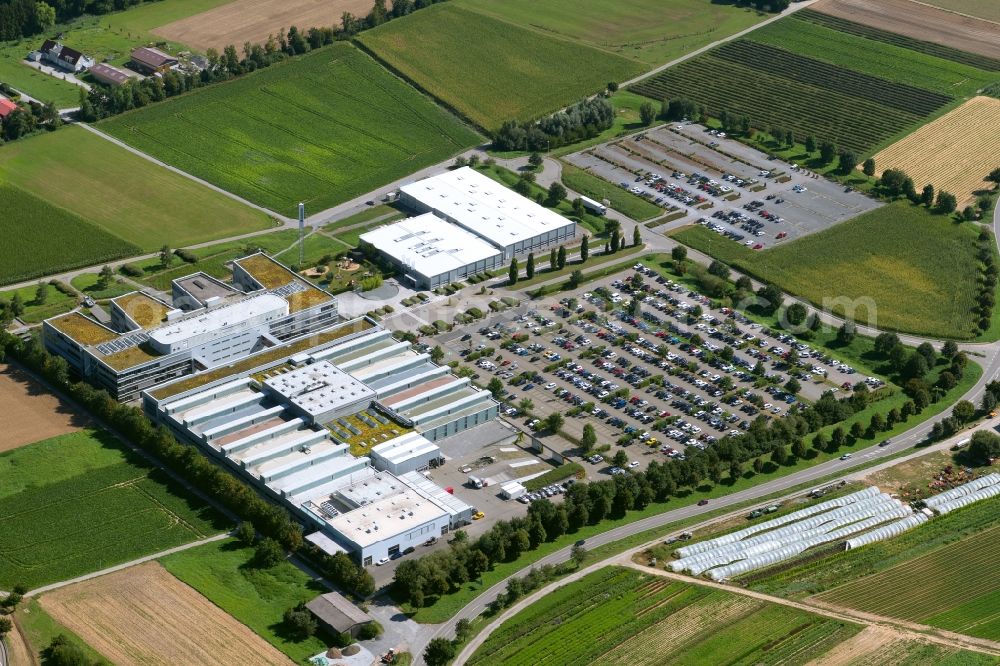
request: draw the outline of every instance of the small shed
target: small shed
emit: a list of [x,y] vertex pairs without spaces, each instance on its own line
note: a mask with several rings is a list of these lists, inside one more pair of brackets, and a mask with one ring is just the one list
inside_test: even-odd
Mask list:
[[356,637],[361,627],[373,620],[370,616],[341,595],[335,592],[330,592],[317,597],[306,604],[306,608],[313,613],[317,620],[331,632],[337,634],[348,633]]

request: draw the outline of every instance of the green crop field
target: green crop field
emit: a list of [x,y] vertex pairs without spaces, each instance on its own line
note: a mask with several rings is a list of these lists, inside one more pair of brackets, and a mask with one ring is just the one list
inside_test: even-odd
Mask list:
[[969,338],[974,322],[972,310],[977,282],[977,229],[953,223],[949,217],[930,214],[925,208],[898,201],[777,248],[756,253],[701,226],[682,230],[674,236],[684,243],[821,306],[827,301],[834,313],[842,314],[845,308],[828,299],[846,298],[856,304],[871,303],[875,308],[870,312],[859,306],[855,316],[862,320],[870,316],[880,328],[940,337]]
[[328,591],[323,585],[315,581],[290,562],[284,561],[270,569],[259,569],[248,565],[254,554],[253,549],[241,547],[235,540],[224,540],[203,545],[164,557],[160,563],[172,574],[251,629],[287,655],[296,663],[304,663],[308,658],[324,651],[328,645],[322,636],[313,636],[302,641],[294,641],[282,630],[283,614],[286,610]]
[[617,0],[551,0],[541,3],[530,0],[458,0],[460,5],[547,34],[574,40],[644,62],[650,66],[660,65],[712,42],[745,29],[764,19],[768,15],[749,8],[738,8],[734,4],[713,2],[709,0],[638,0],[628,3]]
[[471,665],[556,663],[561,664],[648,664],[659,663],[682,664],[802,664],[824,653],[861,630],[859,626],[738,595],[652,576],[631,569],[607,567],[554,591],[515,615],[498,628],[467,662]]
[[717,117],[723,110],[749,117],[754,128],[762,129],[777,126],[792,130],[797,138],[812,135],[864,155],[953,101],[948,96],[855,71],[772,46],[743,39],[731,42],[635,84],[630,90],[657,100],[682,97],[705,106],[709,115]]
[[478,125],[489,130],[498,129],[506,119],[527,120],[555,111],[603,88],[609,81],[623,81],[647,69],[642,63],[576,42],[550,36],[464,8],[454,3],[441,3],[363,33],[357,38],[363,45],[419,86]]
[[99,127],[137,148],[238,195],[284,215],[295,215],[297,202],[306,202],[308,213],[315,213],[447,158],[478,141],[477,135],[349,44],[339,43],[228,82],[203,89],[101,122]]
[[[157,250],[165,243],[175,247],[265,229],[273,225],[269,216],[136,155],[79,127],[66,127],[55,132],[35,136],[6,145],[0,153],[0,176],[41,199],[67,209],[132,245],[147,251]],[[134,246],[119,256],[139,253]],[[22,244],[24,252],[34,252],[34,246]],[[66,242],[59,250],[79,246]],[[42,262],[37,262],[46,273],[51,273]],[[98,263],[100,258],[86,263]]]
[[82,430],[0,454],[0,474],[5,481],[0,488],[0,521],[5,527],[0,532],[0,586],[7,589],[20,582],[31,588],[55,581],[64,580],[205,537],[228,527],[227,522],[214,510],[194,498],[163,473],[148,466],[144,461],[125,449],[110,435],[100,430]]
[[[1000,526],[995,526],[906,561],[889,569],[856,580],[818,595],[820,601],[887,616],[929,624],[953,631],[992,640],[1000,639]],[[995,513],[1000,507],[1000,502],[988,499]]]
[[65,270],[125,257],[139,252],[139,248],[124,241],[91,224],[74,214],[11,184],[0,182],[0,210],[4,211],[0,218],[0,284],[9,284]]
[[843,32],[815,23],[799,19],[793,15],[754,31],[746,37],[752,41],[770,45],[870,75],[956,97],[965,97],[975,94],[977,90],[996,81],[1000,75],[969,65],[912,50],[904,47]]

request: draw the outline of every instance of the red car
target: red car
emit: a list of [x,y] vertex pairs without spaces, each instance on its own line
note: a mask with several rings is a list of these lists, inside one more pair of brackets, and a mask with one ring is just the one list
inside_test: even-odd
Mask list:
[[782,239],[788,236],[786,232],[782,232],[776,235],[776,239]]
[[703,506],[708,504],[709,503],[707,499],[703,499],[698,502],[698,506]]
[[755,250],[759,250],[763,248],[763,245],[759,243],[758,243],[753,246],[754,251]]

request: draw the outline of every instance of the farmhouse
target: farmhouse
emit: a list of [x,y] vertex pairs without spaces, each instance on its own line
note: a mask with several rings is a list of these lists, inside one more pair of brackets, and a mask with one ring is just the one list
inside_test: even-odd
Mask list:
[[46,40],[38,52],[40,59],[46,63],[68,72],[77,73],[85,70],[94,65],[93,59],[84,55],[80,52],[52,40]]
[[125,72],[119,69],[104,63],[99,63],[90,68],[90,73],[93,78],[99,82],[112,87],[116,87],[120,86],[129,80],[130,76]]
[[5,119],[18,108],[16,104],[10,100],[0,96],[0,120]]
[[306,607],[329,632],[334,635],[340,635],[346,633],[356,637],[360,628],[365,624],[372,621],[371,617],[357,606],[336,592],[332,592],[318,596],[307,603]]
[[303,340],[253,354],[234,364],[186,377],[143,393],[143,409],[153,420],[167,426],[180,440],[198,444],[208,455],[218,458],[275,500],[283,503],[310,528],[309,540],[327,552],[349,552],[361,563],[370,563],[470,522],[473,508],[426,479],[419,471],[437,463],[442,451],[430,441],[495,419],[499,408],[489,392],[474,387],[468,379],[451,375],[448,366],[439,366],[367,318],[346,322]]
[[132,50],[131,55],[131,63],[132,67],[142,74],[151,75],[158,73],[166,72],[178,64],[178,59],[158,49],[150,47],[140,47]]
[[419,289],[430,289],[489,270],[502,267],[504,263],[502,254],[497,248],[474,234],[431,213],[426,214],[381,227],[361,235],[359,239],[375,248],[398,269],[404,281]]
[[[302,279],[268,256],[260,254],[244,258],[231,286],[201,272],[172,281],[171,303],[142,292],[134,292],[111,300],[108,326],[77,312],[59,316],[43,322],[43,339],[47,350],[66,359],[72,368],[122,401],[135,400],[144,389],[193,373],[231,364],[254,353],[288,343],[328,328],[339,321],[336,298]],[[255,275],[268,282],[266,288]]]
[[576,235],[576,223],[516,193],[485,175],[469,167],[464,167],[400,187],[400,203],[422,213],[429,212],[478,236],[502,252],[502,259],[505,263],[515,256],[571,239]]

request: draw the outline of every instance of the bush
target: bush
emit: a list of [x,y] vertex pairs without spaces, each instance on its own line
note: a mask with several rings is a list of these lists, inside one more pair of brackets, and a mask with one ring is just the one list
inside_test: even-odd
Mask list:
[[180,258],[187,263],[195,264],[198,260],[197,256],[190,251],[186,249],[181,248],[175,250],[174,254]]
[[144,273],[143,269],[135,264],[131,263],[127,263],[120,267],[120,271],[125,275],[131,277],[142,277]]
[[316,620],[310,611],[306,608],[304,603],[300,602],[298,605],[285,611],[283,615],[283,619],[284,625],[289,634],[296,640],[301,641],[315,634],[317,628],[317,624]]
[[376,638],[382,634],[383,630],[380,624],[374,620],[365,624],[360,628],[358,636],[360,640],[370,640]]
[[252,563],[256,568],[270,568],[275,566],[285,559],[285,552],[280,543],[272,538],[263,538],[257,545]]

